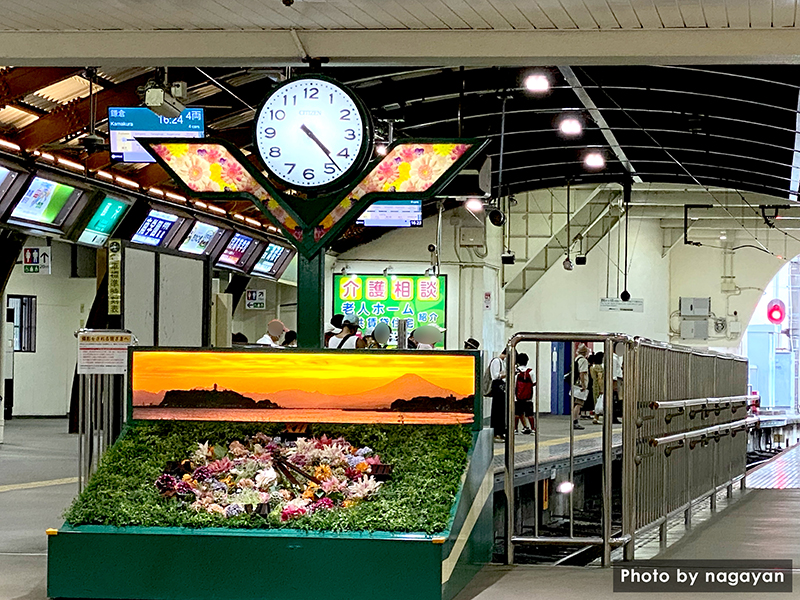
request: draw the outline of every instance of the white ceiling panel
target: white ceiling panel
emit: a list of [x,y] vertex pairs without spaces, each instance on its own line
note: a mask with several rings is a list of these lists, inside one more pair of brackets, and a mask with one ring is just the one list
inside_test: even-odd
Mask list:
[[773,8],[773,21],[772,25],[775,27],[794,27],[796,15],[796,4],[795,0],[773,0],[772,4]]
[[664,26],[652,0],[629,0],[643,28],[648,29],[658,29]]
[[704,13],[707,23],[710,28],[727,28],[729,24],[726,4],[725,0],[702,0],[703,13]]
[[707,26],[705,16],[702,9],[701,0],[678,0],[678,5],[681,16],[686,27],[697,28],[702,28]]

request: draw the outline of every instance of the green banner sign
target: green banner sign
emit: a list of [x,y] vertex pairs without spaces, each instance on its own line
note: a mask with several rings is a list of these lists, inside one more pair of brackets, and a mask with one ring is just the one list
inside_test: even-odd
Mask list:
[[334,275],[334,313],[353,313],[359,317],[361,326],[366,329],[371,329],[381,322],[388,324],[396,334],[399,320],[406,320],[408,333],[421,325],[434,325],[445,329],[446,315],[446,276],[435,277],[411,275]]

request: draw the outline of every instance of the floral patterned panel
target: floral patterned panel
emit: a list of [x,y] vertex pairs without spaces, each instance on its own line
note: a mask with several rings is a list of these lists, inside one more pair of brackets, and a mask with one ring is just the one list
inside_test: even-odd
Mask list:
[[361,198],[372,192],[425,192],[460,158],[470,149],[471,144],[441,143],[412,143],[395,146],[384,158],[316,227],[314,233],[314,238],[317,242],[323,238],[337,222],[341,220]]
[[211,143],[161,143],[152,145],[153,149],[183,183],[195,192],[247,192],[263,202],[275,219],[299,241],[303,237],[301,227],[258,182],[242,164],[222,145]]

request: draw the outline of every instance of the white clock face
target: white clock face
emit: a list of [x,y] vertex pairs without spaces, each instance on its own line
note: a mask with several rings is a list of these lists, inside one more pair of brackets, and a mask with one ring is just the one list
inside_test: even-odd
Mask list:
[[256,144],[262,160],[273,175],[293,187],[315,187],[331,185],[346,175],[363,156],[364,145],[368,143],[365,124],[355,101],[335,83],[320,79],[305,78],[293,81],[277,89],[266,101],[261,108],[256,121]]

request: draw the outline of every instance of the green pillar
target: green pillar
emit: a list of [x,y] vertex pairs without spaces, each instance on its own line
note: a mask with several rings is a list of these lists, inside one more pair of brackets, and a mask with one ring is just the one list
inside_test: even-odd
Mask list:
[[324,294],[325,260],[325,253],[322,249],[313,257],[309,259],[301,254],[298,255],[297,323],[298,347],[303,348],[323,348]]

